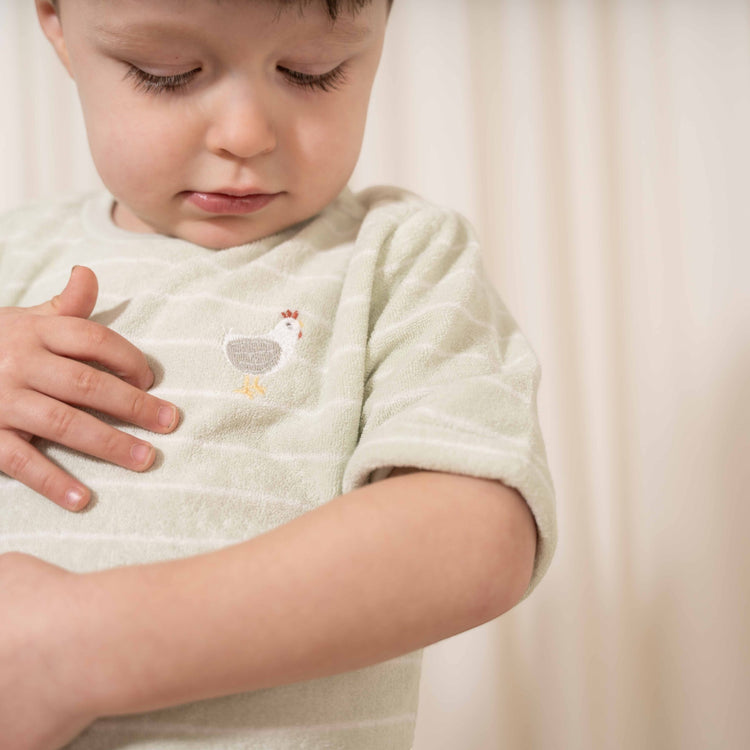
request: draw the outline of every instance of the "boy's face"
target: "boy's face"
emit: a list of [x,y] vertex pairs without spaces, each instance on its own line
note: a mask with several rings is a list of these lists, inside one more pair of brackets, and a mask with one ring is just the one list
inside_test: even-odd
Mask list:
[[[347,183],[360,152],[370,94],[382,48],[387,16],[387,0],[375,0],[355,17],[344,12],[333,25],[321,3],[311,2],[301,13],[295,4],[284,10],[270,0],[116,0],[62,0],[59,18],[46,0],[36,0],[42,26],[76,83],[83,110],[92,156],[104,183],[116,199],[114,222],[128,230],[176,236],[209,248],[226,248],[255,240],[312,217],[334,199]],[[227,195],[258,195],[232,200]]]

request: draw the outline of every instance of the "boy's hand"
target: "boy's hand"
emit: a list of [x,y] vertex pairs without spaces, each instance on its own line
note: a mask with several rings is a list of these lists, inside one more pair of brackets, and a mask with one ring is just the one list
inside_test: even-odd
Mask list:
[[[144,392],[153,384],[153,375],[142,352],[121,336],[100,324],[87,320],[95,305],[98,292],[96,276],[89,268],[75,267],[63,292],[48,302],[31,308],[0,308],[0,470],[65,508],[76,511],[86,506],[90,498],[88,489],[42,455],[29,441],[37,436],[136,471],[142,471],[150,467],[156,455],[152,446],[105,423],[74,406],[89,408],[157,433],[168,433],[177,425],[178,413],[174,406]],[[87,361],[99,363],[111,372],[104,372],[89,365]]]
[[76,601],[74,591],[75,575],[33,557],[17,553],[0,555],[0,652],[0,748],[11,750],[59,750],[96,719],[88,696],[82,666],[77,660],[75,634]]

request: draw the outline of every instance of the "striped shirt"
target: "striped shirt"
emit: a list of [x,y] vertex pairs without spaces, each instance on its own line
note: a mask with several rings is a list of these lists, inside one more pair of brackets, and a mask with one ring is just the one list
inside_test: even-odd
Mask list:
[[[111,223],[112,196],[102,193],[21,208],[0,219],[0,306],[39,304],[61,291],[74,264],[90,266],[98,276],[100,293],[93,318],[126,337],[145,353],[157,379],[151,392],[180,406],[183,420],[174,434],[161,436],[118,424],[156,445],[161,457],[149,472],[139,475],[40,440],[39,448],[94,490],[94,501],[89,511],[72,515],[0,474],[0,552],[18,549],[78,572],[197,554],[248,539],[287,522],[341,494],[386,477],[394,467],[405,466],[498,479],[520,491],[534,514],[540,536],[530,592],[549,566],[556,539],[554,496],[536,412],[539,367],[534,354],[483,272],[480,251],[472,229],[462,217],[399,189],[380,187],[354,194],[348,190],[316,217],[256,242],[216,252],[175,238],[126,232]],[[134,716],[99,720],[68,747],[72,750],[124,747],[154,750],[191,747],[332,750],[409,750],[413,739],[421,663],[421,651],[374,666],[334,676]]]

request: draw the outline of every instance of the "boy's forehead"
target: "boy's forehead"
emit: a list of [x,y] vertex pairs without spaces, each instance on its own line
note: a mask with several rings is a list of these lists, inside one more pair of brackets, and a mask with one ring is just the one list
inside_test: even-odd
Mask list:
[[137,0],[120,0],[114,8],[108,7],[106,13],[97,13],[93,22],[93,32],[100,41],[134,45],[171,38],[176,39],[204,38],[208,29],[206,23],[206,6],[210,7],[218,29],[222,21],[239,17],[232,10],[247,10],[248,6],[265,7],[265,30],[271,35],[282,34],[312,39],[323,37],[329,42],[341,44],[355,44],[368,38],[373,33],[364,16],[339,16],[334,23],[326,15],[322,6],[315,8],[316,2],[310,3],[306,10],[293,4],[280,6],[273,2],[246,0],[171,0],[154,4]]
[[[142,21],[130,23],[119,23],[113,22],[96,24],[94,28],[95,36],[104,41],[135,43],[142,41],[160,41],[172,37],[177,39],[200,38],[204,36],[200,31],[206,31],[179,21],[167,22]],[[335,26],[321,27],[306,27],[299,25],[295,28],[301,36],[324,36],[330,41],[345,44],[352,44],[366,39],[371,34],[371,28],[367,25],[359,25],[338,21]]]

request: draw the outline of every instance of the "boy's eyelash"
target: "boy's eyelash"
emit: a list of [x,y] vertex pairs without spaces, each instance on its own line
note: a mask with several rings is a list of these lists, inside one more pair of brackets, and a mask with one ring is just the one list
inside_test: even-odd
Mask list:
[[309,90],[317,90],[326,92],[339,89],[346,81],[345,63],[326,73],[319,75],[314,75],[303,73],[279,66],[277,69],[284,74],[292,85]]
[[[172,93],[184,90],[192,81],[196,74],[200,72],[200,67],[184,73],[166,76],[156,76],[130,64],[124,79],[132,79],[135,89],[150,94]],[[289,69],[281,66],[277,68],[287,79],[294,86],[308,90],[328,92],[339,89],[346,81],[345,65],[343,64],[326,73],[319,75],[312,75]]]
[[131,64],[126,74],[125,79],[132,79],[136,90],[148,93],[157,94],[173,92],[186,88],[195,76],[202,69],[198,68],[184,73],[166,76],[156,76],[140,69]]

